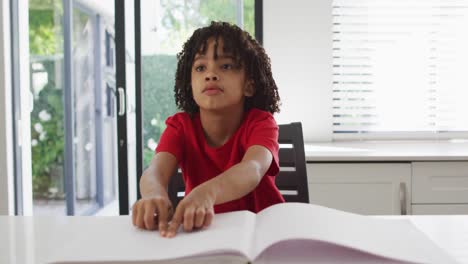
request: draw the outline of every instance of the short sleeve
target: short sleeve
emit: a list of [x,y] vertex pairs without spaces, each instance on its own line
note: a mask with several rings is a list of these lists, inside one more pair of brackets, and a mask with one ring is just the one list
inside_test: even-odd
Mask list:
[[279,154],[278,133],[279,129],[277,124],[275,120],[271,114],[267,112],[259,111],[260,115],[252,120],[249,129],[248,138],[247,142],[246,149],[254,145],[259,145],[263,146],[268,149],[271,153],[273,157],[272,162],[266,174],[272,176],[276,176],[279,172]]
[[184,130],[183,119],[179,114],[170,117],[166,119],[166,128],[163,132],[156,148],[156,153],[163,152],[168,152],[174,155],[179,163],[182,159],[183,155],[184,137]]

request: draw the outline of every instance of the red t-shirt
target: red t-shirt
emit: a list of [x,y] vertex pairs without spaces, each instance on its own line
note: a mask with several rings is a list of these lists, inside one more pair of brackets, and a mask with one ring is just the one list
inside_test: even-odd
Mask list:
[[167,126],[161,137],[155,152],[169,152],[175,156],[181,169],[186,187],[186,194],[200,184],[215,177],[240,162],[249,147],[255,145],[265,146],[272,153],[273,159],[271,165],[259,184],[254,190],[242,198],[214,206],[215,213],[243,210],[248,210],[256,213],[273,204],[285,202],[275,184],[275,177],[279,171],[278,154],[279,148],[278,141],[278,127],[272,115],[268,112],[257,109],[252,109],[245,113],[243,121],[238,129],[224,145],[219,147],[212,147],[207,144],[201,123],[199,114],[194,115],[192,119],[187,113],[182,112],[169,117],[166,121]]

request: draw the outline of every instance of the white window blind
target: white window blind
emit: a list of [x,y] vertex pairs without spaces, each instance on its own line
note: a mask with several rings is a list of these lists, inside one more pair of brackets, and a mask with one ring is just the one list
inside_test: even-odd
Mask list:
[[333,131],[335,139],[344,138],[419,138],[468,137],[468,0],[431,0],[410,1],[402,0],[333,0],[333,20]]

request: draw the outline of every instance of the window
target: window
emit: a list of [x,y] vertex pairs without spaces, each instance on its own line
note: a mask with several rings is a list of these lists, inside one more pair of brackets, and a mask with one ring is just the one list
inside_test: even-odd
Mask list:
[[333,22],[332,30],[333,82],[332,88],[333,138],[359,139],[382,138],[390,139],[401,138],[451,138],[468,136],[468,93],[466,77],[466,63],[468,59],[468,34],[466,28],[468,24],[468,0],[432,1],[390,1],[334,0],[332,8]]

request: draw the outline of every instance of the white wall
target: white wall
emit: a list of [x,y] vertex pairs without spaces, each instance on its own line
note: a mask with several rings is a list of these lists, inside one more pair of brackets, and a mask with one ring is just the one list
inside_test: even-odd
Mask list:
[[331,141],[332,131],[332,99],[332,38],[331,34],[332,18],[331,0],[265,0],[263,4],[263,43],[267,53],[271,57],[273,75],[278,86],[282,103],[281,112],[275,116],[278,123],[287,123],[297,121],[302,121],[304,140],[308,142],[317,141]]
[[4,0],[0,2],[0,215],[14,215],[13,175],[12,136],[12,120],[11,103],[12,99],[11,94],[11,71],[10,67],[11,63],[10,58],[11,53],[10,48],[10,31],[9,8],[9,1]]

